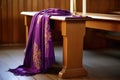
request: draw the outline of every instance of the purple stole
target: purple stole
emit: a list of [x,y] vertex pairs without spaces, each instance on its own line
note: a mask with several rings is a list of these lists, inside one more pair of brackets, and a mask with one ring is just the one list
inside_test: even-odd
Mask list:
[[49,9],[43,10],[33,16],[32,19],[30,26],[29,34],[28,38],[28,42],[25,50],[25,56],[23,65],[21,65],[18,67],[14,69],[10,69],[8,70],[16,75],[22,75],[20,76],[27,75],[25,76],[33,75],[39,73],[43,73],[47,71],[48,69],[52,67],[52,66],[55,62],[54,48],[53,46],[51,34],[50,23],[50,16],[63,16],[70,15],[72,14],[68,11],[59,9],[51,8]]

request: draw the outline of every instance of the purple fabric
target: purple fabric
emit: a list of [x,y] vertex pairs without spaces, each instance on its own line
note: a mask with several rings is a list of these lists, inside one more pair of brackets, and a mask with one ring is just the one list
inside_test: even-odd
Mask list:
[[28,38],[28,42],[25,50],[25,56],[23,65],[21,65],[18,67],[14,69],[10,69],[8,70],[16,75],[20,75],[22,76],[24,75],[28,76],[29,75],[33,75],[39,73],[43,73],[47,71],[55,62],[54,49],[51,37],[50,24],[50,16],[61,16],[70,15],[72,14],[68,11],[59,9],[51,8],[49,9],[43,10],[33,16],[30,26],[29,34]]

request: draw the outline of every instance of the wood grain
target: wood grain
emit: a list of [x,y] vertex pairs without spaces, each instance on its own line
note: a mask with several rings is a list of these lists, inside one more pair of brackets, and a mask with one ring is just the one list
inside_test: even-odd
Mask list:
[[[6,71],[10,68],[14,68],[18,66],[23,63],[24,55],[24,48],[16,47],[10,47],[4,48],[6,47],[0,47],[0,80],[119,80],[120,78],[120,58],[120,49],[113,48],[107,49],[109,48],[104,49],[90,50],[84,50],[83,54],[84,58],[83,57],[84,61],[83,62],[84,66],[87,70],[89,72],[88,77],[82,78],[78,78],[64,79],[60,79],[58,78],[58,74],[57,72],[59,72],[57,65],[61,67],[60,63],[62,63],[62,61],[61,59],[63,54],[62,53],[62,47],[61,47],[58,45],[56,45],[55,48],[55,54],[56,64],[55,68],[51,69],[53,73],[48,72],[44,74],[39,74],[32,76],[16,76],[9,72]],[[56,73],[56,69],[57,71]]]
[[[38,11],[48,8],[59,8],[69,10],[69,0],[33,0],[35,1],[31,0],[0,0],[0,44],[8,44],[25,43],[25,34],[24,36],[25,31],[23,17],[24,16],[20,15],[21,10],[22,11]],[[87,0],[87,10],[88,12],[92,12],[107,13],[113,11],[119,11],[120,9],[119,4],[120,6],[120,0],[96,0],[98,1],[94,0]],[[81,11],[82,7],[82,3],[81,5],[82,0],[77,0],[77,11]],[[102,5],[104,4],[105,6]]]

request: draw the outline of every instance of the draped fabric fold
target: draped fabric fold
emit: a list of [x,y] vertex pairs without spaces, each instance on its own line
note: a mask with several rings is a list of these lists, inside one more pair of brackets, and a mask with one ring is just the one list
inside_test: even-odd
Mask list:
[[51,8],[50,9],[46,9],[39,12],[33,16],[31,21],[29,33],[28,37],[28,41],[27,45],[25,49],[25,55],[23,65],[21,65],[14,69],[10,69],[8,70],[16,75],[20,75],[22,76],[24,75],[28,76],[29,75],[33,75],[39,73],[43,73],[47,71],[55,62],[54,48],[53,46],[51,34],[50,27],[50,16],[63,16],[70,15],[72,14],[68,11],[59,9]]

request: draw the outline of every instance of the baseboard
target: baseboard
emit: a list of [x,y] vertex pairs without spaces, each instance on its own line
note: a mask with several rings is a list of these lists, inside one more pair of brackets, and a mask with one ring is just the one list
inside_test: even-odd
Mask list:
[[25,47],[26,44],[22,43],[17,43],[13,44],[0,44],[0,47]]

